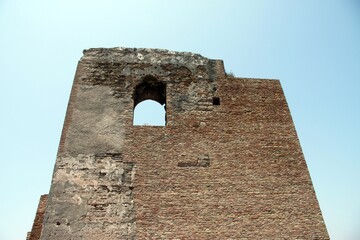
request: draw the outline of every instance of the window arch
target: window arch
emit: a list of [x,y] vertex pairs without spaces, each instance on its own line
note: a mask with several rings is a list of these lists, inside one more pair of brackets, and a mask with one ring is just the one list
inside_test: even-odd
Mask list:
[[145,100],[141,102],[135,107],[134,112],[133,125],[154,126],[165,126],[165,118],[166,112],[163,106],[157,102],[153,100]]
[[[141,125],[162,126],[166,126],[166,88],[165,84],[157,80],[155,77],[149,75],[144,77],[140,84],[136,87],[133,96],[134,104],[134,108],[133,125]],[[159,117],[163,119],[159,121]],[[147,100],[154,100],[152,101],[145,101]]]

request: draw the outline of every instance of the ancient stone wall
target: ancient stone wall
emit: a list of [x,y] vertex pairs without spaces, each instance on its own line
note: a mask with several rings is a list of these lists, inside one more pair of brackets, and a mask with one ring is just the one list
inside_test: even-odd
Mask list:
[[[239,239],[329,239],[287,104],[279,82],[275,80],[237,78],[226,76],[222,61],[208,59],[196,54],[153,49],[138,49],[114,48],[114,49],[87,49],[79,63],[69,103],[53,177],[43,232],[41,239]],[[133,126],[133,110],[136,104],[146,99],[152,99],[166,105],[166,126]]]

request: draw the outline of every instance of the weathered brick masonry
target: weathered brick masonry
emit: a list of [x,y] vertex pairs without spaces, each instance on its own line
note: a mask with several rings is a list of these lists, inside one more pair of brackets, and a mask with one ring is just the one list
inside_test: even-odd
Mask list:
[[39,203],[34,221],[31,231],[30,233],[29,231],[26,239],[29,240],[39,240],[43,227],[44,216],[46,208],[48,197],[49,196],[45,194],[40,197]]
[[[65,121],[48,201],[41,239],[195,239],[329,239],[286,101],[278,80],[234,78],[226,76],[222,60],[211,60],[196,54],[154,49],[101,48],[86,50],[78,65]],[[152,99],[166,105],[166,126],[133,126],[133,110],[136,104],[146,99]]]

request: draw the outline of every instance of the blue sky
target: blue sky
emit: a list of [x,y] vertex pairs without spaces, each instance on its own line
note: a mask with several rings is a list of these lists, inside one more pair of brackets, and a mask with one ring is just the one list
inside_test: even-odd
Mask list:
[[280,79],[291,111],[327,227],[332,239],[360,239],[360,93],[360,2],[355,0],[300,1],[288,0],[250,0],[246,1],[232,0],[137,1],[111,0],[96,1],[42,0],[0,0],[0,170],[1,203],[0,208],[0,240],[24,239],[31,227],[40,195],[48,192],[69,95],[77,63],[84,49],[94,47],[146,47],[195,52],[209,58],[224,60],[226,70],[239,77],[272,78]]

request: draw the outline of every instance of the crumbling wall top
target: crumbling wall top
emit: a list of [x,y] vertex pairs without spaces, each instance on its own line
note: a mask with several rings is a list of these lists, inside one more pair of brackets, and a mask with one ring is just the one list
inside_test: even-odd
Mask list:
[[188,52],[181,52],[171,51],[163,49],[139,48],[131,48],[117,47],[115,48],[95,48],[85,49],[81,61],[87,60],[94,61],[117,62],[125,62],[132,63],[140,61],[144,63],[157,64],[166,64],[187,65],[191,64],[198,65],[207,65],[210,59],[204,57],[199,54],[196,54]]

